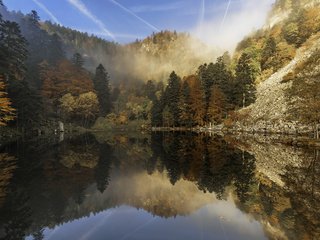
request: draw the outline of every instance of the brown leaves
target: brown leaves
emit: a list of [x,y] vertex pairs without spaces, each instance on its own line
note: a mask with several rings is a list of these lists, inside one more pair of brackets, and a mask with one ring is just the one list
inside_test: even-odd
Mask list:
[[7,122],[8,122],[14,119],[15,117],[15,113],[14,115],[15,109],[11,107],[11,103],[9,98],[7,97],[7,93],[5,90],[5,84],[4,84],[2,76],[0,76],[0,126],[5,126]]

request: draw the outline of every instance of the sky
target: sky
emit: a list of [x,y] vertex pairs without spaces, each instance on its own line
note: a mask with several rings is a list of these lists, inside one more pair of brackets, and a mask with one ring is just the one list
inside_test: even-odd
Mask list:
[[162,30],[175,30],[179,32],[190,32],[207,43],[222,48],[231,48],[244,36],[254,29],[260,28],[264,23],[268,12],[272,4],[276,0],[3,0],[8,9],[27,13],[33,10],[37,11],[42,20],[48,20],[77,30],[90,33],[109,40],[124,43],[132,42],[137,39],[142,39],[154,32]]

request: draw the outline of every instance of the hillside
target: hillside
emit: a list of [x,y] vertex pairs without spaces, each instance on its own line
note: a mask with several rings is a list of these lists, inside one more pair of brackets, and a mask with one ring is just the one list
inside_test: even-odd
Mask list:
[[[306,126],[318,121],[319,117],[318,111],[319,99],[316,93],[319,86],[319,81],[317,77],[319,75],[318,66],[319,60],[320,34],[319,1],[301,1],[301,5],[296,6],[290,1],[277,1],[269,18],[268,23],[273,22],[270,26],[258,31],[250,36],[239,44],[236,55],[253,48],[260,53],[261,73],[257,80],[257,98],[255,103],[239,111],[245,117],[241,125],[251,126],[246,130],[253,131],[289,132],[291,133],[312,131],[312,127]],[[274,22],[275,17],[279,20]],[[282,3],[284,7],[280,7]]]
[[107,67],[112,76],[114,82],[129,82],[137,80],[146,81],[151,79],[158,81],[166,80],[169,74],[174,70],[181,75],[185,75],[192,74],[199,66],[205,62],[209,62],[214,60],[218,52],[203,43],[198,39],[194,38],[188,34],[168,31],[162,31],[154,34],[142,40],[136,40],[136,42],[125,45],[116,44],[91,35],[47,22],[42,24],[42,28],[51,34],[57,34],[65,44],[67,53],[71,56],[74,52],[78,52],[86,57],[86,67],[91,71],[100,63]]

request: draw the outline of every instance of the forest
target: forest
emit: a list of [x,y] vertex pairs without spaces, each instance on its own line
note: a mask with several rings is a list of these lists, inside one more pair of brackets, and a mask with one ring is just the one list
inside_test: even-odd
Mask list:
[[[135,128],[166,127],[200,127],[212,124],[221,124],[228,125],[244,117],[236,111],[255,102],[256,85],[277,71],[293,58],[297,49],[309,38],[319,31],[320,21],[317,16],[318,8],[304,9],[296,5],[296,11],[292,12],[285,24],[277,24],[270,28],[256,31],[239,43],[232,57],[228,51],[214,61],[200,63],[193,74],[179,76],[181,71],[170,70],[171,74],[157,79],[135,78],[130,81],[127,76],[123,79],[113,76],[113,65],[103,65],[101,56],[94,56],[95,50],[99,49],[112,59],[147,42],[157,46],[155,54],[159,54],[168,42],[177,40],[180,36],[176,32],[164,31],[153,35],[143,41],[138,40],[130,45],[124,46],[64,27],[41,21],[35,10],[26,15],[19,12],[10,12],[0,1],[0,53],[0,125],[16,129],[21,132],[42,126],[53,125],[60,121],[87,128],[110,129],[121,126],[130,126]],[[130,69],[122,69],[130,74]],[[183,58],[179,64],[183,66]],[[188,39],[186,35],[181,39]]]

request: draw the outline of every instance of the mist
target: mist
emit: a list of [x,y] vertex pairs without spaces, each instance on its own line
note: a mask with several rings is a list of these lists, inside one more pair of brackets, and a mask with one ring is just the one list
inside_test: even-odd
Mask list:
[[232,52],[235,48],[238,42],[242,40],[246,35],[250,34],[253,30],[261,28],[265,23],[269,13],[275,0],[241,0],[237,1],[230,1],[229,9],[227,0],[225,11],[219,19],[214,15],[213,15],[199,23],[191,32],[193,34],[198,37],[210,46],[214,46],[218,48]]

